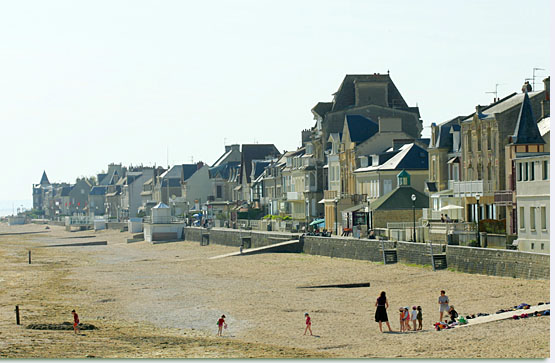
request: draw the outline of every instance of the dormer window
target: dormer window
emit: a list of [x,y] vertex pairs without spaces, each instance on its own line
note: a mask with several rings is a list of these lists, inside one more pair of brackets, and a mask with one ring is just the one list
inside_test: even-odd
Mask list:
[[402,171],[397,176],[398,181],[398,185],[399,187],[406,186],[410,186],[410,174],[404,170]]

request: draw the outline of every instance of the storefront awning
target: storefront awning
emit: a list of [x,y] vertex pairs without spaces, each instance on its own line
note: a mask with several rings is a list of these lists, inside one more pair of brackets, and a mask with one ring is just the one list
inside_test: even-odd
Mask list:
[[364,204],[360,204],[355,206],[354,207],[348,208],[342,211],[342,213],[349,213],[353,212],[358,211],[361,209],[365,208],[366,205]]

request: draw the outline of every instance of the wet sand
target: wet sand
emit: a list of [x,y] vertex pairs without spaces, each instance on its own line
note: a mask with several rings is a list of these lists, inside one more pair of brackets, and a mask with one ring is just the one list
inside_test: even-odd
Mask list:
[[[502,321],[465,328],[436,332],[432,325],[439,317],[437,302],[439,290],[444,289],[460,315],[489,313],[524,302],[532,304],[549,301],[549,282],[466,274],[449,271],[434,272],[428,267],[393,265],[301,254],[264,254],[209,260],[212,256],[235,252],[237,248],[214,245],[202,246],[195,242],[178,242],[154,245],[145,242],[125,243],[130,233],[115,231],[98,231],[67,232],[61,227],[51,226],[48,233],[0,235],[0,358],[82,358],[89,356],[108,358],[191,358],[195,357],[224,358],[309,358],[343,357],[348,358],[374,357],[439,358],[544,358],[549,356],[549,317]],[[374,318],[374,301],[381,290],[387,291],[390,304],[389,319],[394,330],[399,329],[397,308],[401,306],[422,305],[424,318],[424,332],[380,333]],[[25,330],[24,325],[35,323],[60,323],[71,320],[71,309],[76,309],[82,322],[91,323],[100,328],[77,336],[71,331]],[[299,286],[354,283],[369,282],[370,288],[351,288],[300,289]],[[44,231],[45,225],[8,226],[0,223],[0,233]],[[43,247],[48,245],[108,240],[108,246]],[[216,321],[221,314],[227,315],[228,326],[223,338],[216,337]],[[304,311],[312,315],[314,336],[304,336]],[[22,326],[15,325],[14,305],[20,305]],[[32,265],[27,262],[28,249],[32,249]],[[76,237],[95,235],[92,239]]]

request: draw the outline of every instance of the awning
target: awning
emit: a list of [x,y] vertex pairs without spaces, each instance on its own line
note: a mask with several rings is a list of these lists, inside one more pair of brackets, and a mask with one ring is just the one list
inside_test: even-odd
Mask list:
[[449,164],[453,163],[457,162],[455,163],[460,163],[460,160],[458,156],[456,157],[454,157],[450,159],[447,163]]
[[366,205],[364,204],[360,204],[353,207],[345,209],[346,210],[340,211],[343,213],[349,213],[357,211],[363,208],[365,208]]
[[325,223],[325,219],[316,219],[312,221],[309,225],[311,226],[313,225],[317,225]]

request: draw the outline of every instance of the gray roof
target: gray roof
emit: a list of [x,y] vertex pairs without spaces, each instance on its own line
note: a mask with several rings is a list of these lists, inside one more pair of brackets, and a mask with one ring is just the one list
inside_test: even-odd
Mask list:
[[280,156],[280,152],[275,146],[274,144],[243,144],[241,152],[241,165],[240,169],[239,182],[241,182],[243,174],[245,174],[247,182],[250,183],[251,179],[250,180],[252,169],[252,160],[262,160],[269,156],[276,157]]
[[520,110],[512,140],[512,144],[546,144],[541,135],[534,117],[528,93],[525,93],[523,101]]
[[[382,153],[384,162],[376,166],[370,166],[356,169],[355,172],[361,172],[383,170],[399,170],[403,169],[412,170],[428,170],[428,154],[427,150],[413,143],[403,145],[399,150],[386,153]],[[393,156],[389,155],[393,154]]]
[[[493,118],[495,113],[501,113],[521,104],[523,102],[525,94],[523,93],[513,93],[508,96],[482,109],[478,115],[480,119],[488,119]],[[533,98],[543,93],[544,91],[529,92],[529,97]],[[473,113],[460,122],[465,122],[472,121],[473,117],[475,113]]]
[[374,135],[379,131],[379,127],[377,123],[366,117],[358,115],[346,115],[345,118],[349,132],[350,139],[357,144],[361,143]]
[[458,116],[450,120],[444,122],[438,125],[438,131],[436,135],[436,140],[435,145],[432,145],[430,140],[429,148],[447,148],[451,149],[453,145],[453,136],[451,132],[450,132],[452,127],[458,127],[460,130],[459,122],[464,116]]

